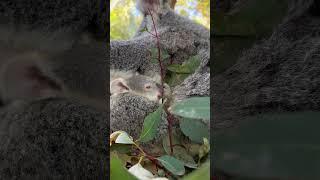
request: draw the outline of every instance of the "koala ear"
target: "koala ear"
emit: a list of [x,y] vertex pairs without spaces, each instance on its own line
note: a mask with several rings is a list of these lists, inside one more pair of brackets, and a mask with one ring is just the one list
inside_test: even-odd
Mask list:
[[1,71],[0,78],[0,90],[1,96],[4,101],[27,99],[36,99],[41,98],[52,97],[56,96],[61,93],[63,88],[61,83],[60,83],[43,63],[44,59],[42,59],[38,54],[34,53],[30,53],[18,57],[3,66]]
[[123,78],[119,78],[112,80],[110,83],[110,91],[111,95],[115,95],[128,92],[130,91],[130,89],[127,84]]

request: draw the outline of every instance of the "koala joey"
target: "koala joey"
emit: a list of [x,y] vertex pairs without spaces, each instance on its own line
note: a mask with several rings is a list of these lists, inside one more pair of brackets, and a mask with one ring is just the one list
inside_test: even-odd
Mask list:
[[[110,81],[110,94],[111,92],[110,101],[110,131],[113,132],[118,130],[122,130],[128,132],[134,139],[138,138],[141,132],[144,120],[146,116],[156,110],[159,105],[161,96],[161,86],[157,79],[129,71],[111,70]],[[169,86],[165,84],[164,91],[164,98],[169,97],[170,95],[170,90]],[[161,126],[159,130],[161,131],[166,128],[166,121],[162,121]]]
[[[104,111],[88,102],[91,93],[96,91],[85,92],[85,88],[79,90],[79,86],[88,85],[88,89],[97,88],[106,91],[99,86],[95,86],[85,81],[97,79],[96,72],[102,64],[93,68],[89,66],[77,64],[77,60],[85,53],[97,56],[87,48],[83,48],[83,52],[77,52],[70,50],[53,58],[65,56],[73,59],[61,61],[49,60],[52,56],[35,50],[22,52],[18,51],[9,56],[10,60],[3,60],[0,66],[0,95],[2,102],[0,109],[0,179],[108,179],[108,165],[109,159],[107,138],[109,131],[108,116],[105,105]],[[0,48],[0,53],[5,54],[4,50]],[[79,60],[79,64],[87,62]],[[83,78],[82,74],[89,77]],[[85,94],[85,96],[77,95],[78,94]],[[59,66],[55,65],[65,62]],[[69,72],[61,72],[56,69],[63,71]],[[87,69],[81,67],[88,67]]]
[[170,87],[166,84],[165,83],[163,89],[158,79],[159,78],[154,78],[139,74],[140,73],[135,73],[131,71],[127,71],[111,70],[110,75],[110,90],[111,96],[115,96],[124,93],[131,93],[131,94],[144,97],[151,101],[159,102],[162,97],[162,89],[164,97],[168,96],[170,92]]

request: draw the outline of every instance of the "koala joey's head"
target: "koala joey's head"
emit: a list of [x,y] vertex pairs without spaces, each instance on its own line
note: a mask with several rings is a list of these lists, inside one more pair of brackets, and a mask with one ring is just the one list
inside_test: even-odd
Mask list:
[[[161,91],[162,89],[160,83],[157,82],[151,78],[150,77],[138,74],[135,74],[130,77],[126,79],[121,77],[114,80],[110,82],[111,88],[111,94],[114,95],[124,93],[130,93],[147,98],[152,101],[159,101],[161,98]],[[166,95],[169,87],[165,84],[164,91],[164,95]]]

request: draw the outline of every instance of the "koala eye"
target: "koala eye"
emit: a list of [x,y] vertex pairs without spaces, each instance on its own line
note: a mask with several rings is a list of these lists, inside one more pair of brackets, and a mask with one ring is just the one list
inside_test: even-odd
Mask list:
[[145,88],[147,89],[151,89],[151,86],[150,85],[146,85]]

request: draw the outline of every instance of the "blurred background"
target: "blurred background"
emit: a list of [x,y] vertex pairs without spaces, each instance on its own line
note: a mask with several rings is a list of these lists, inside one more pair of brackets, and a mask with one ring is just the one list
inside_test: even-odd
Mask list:
[[[128,39],[133,37],[139,26],[141,22],[143,17],[141,13],[137,9],[135,5],[136,0],[110,0],[110,40],[123,39]],[[175,7],[175,11],[179,14],[183,16],[187,17],[203,25],[208,28],[210,28],[210,0],[177,0]]]

